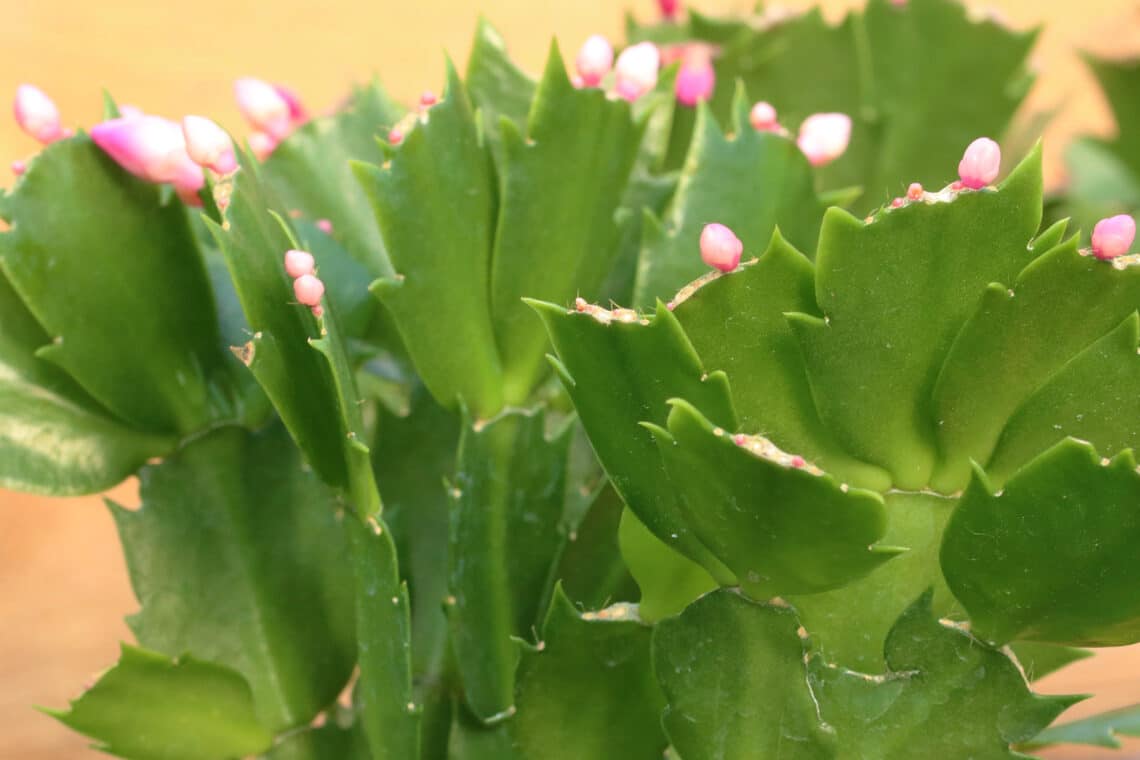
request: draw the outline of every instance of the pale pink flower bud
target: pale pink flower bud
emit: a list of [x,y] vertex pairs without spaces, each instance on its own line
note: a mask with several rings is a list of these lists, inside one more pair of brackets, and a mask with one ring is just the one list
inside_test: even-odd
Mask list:
[[200,166],[208,168],[220,174],[229,174],[236,170],[238,165],[235,156],[232,141],[222,128],[211,120],[200,116],[189,115],[183,118],[182,126],[188,154],[193,161]]
[[21,160],[16,160],[11,163],[11,170],[15,176],[20,176],[24,174],[26,170],[26,163]]
[[306,275],[313,275],[315,268],[315,260],[312,254],[306,251],[292,249],[285,252],[284,265],[287,274],[292,278],[296,279]]
[[919,183],[915,182],[910,184],[907,191],[907,198],[913,201],[917,201],[922,199],[924,195],[924,187]]
[[45,145],[67,136],[67,132],[61,128],[59,110],[54,102],[40,89],[30,84],[22,84],[17,89],[13,107],[15,119],[22,130],[36,140]]
[[294,291],[297,301],[305,306],[315,307],[319,305],[325,289],[323,282],[318,278],[312,274],[303,274],[294,280]]
[[1134,219],[1128,215],[1118,215],[1100,221],[1095,225],[1092,236],[1092,249],[1095,256],[1100,259],[1106,260],[1118,257],[1128,253],[1134,241],[1136,233],[1136,225]]
[[733,271],[739,264],[743,251],[743,244],[730,228],[718,223],[710,223],[703,228],[700,238],[700,250],[702,259],[706,264],[723,272]]
[[146,180],[158,183],[173,182],[188,183],[186,178],[192,174],[187,164],[201,177],[200,169],[191,162],[186,152],[185,140],[180,125],[159,116],[143,116],[112,119],[96,125],[90,129],[91,137],[98,146],[127,171]]
[[750,111],[749,116],[751,125],[758,131],[779,131],[778,115],[776,109],[769,103],[765,101],[761,101],[754,104]]
[[255,131],[248,136],[247,142],[251,151],[258,160],[263,161],[267,159],[273,152],[280,142],[267,133],[259,131]]
[[709,52],[702,46],[690,46],[684,57],[675,82],[675,93],[678,101],[684,106],[693,107],[711,97],[715,86],[715,73]]
[[642,42],[627,48],[617,58],[615,90],[619,96],[631,102],[652,90],[656,86],[660,59],[657,47],[652,42]]
[[679,0],[658,0],[658,6],[663,17],[668,20],[674,20],[678,16],[680,9],[680,4]]
[[404,135],[398,128],[394,128],[389,131],[387,139],[391,145],[399,145],[403,140]]
[[202,202],[198,194],[205,184],[204,175],[201,167],[184,154],[177,167],[175,176],[171,181],[180,198],[188,205],[201,206]]
[[315,225],[319,230],[327,235],[331,235],[333,232],[333,223],[328,219],[323,218],[316,220]]
[[813,166],[823,166],[833,161],[842,155],[847,148],[850,140],[852,125],[851,118],[843,113],[820,113],[808,117],[800,127],[797,144]]
[[964,187],[977,190],[991,184],[997,177],[1000,171],[1001,153],[999,145],[994,141],[988,138],[983,137],[975,140],[968,146],[958,167],[960,179]]
[[580,49],[576,59],[576,68],[583,87],[597,87],[612,67],[614,58],[613,48],[605,37],[598,35],[593,35],[587,39]]
[[258,130],[266,133],[277,141],[287,136],[292,126],[292,109],[289,102],[273,84],[254,78],[242,78],[235,81],[234,90],[238,106],[245,118]]
[[286,86],[278,84],[271,84],[277,94],[288,104],[290,122],[295,126],[302,123],[307,120],[307,113],[299,97],[294,90]]

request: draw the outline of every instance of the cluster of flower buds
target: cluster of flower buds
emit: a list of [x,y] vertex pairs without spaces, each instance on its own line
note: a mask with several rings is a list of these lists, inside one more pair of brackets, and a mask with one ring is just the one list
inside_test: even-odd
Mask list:
[[234,91],[238,106],[242,114],[255,130],[248,138],[250,148],[260,161],[266,159],[282,140],[307,119],[307,114],[300,100],[294,92],[286,87],[250,77],[235,80]]
[[1095,225],[1092,235],[1092,254],[1097,258],[1103,260],[1111,260],[1128,254],[1135,239],[1136,233],[1136,225],[1134,219],[1127,215],[1117,215],[1100,221]]
[[700,238],[700,253],[703,261],[708,265],[722,272],[730,272],[736,269],[739,265],[743,251],[743,243],[727,226],[717,223],[710,223],[703,228]]
[[311,253],[294,249],[286,251],[284,258],[284,265],[286,272],[293,280],[293,286],[295,297],[300,304],[310,307],[314,316],[319,318],[323,313],[320,303],[324,293],[325,287],[322,281],[315,275],[315,260]]

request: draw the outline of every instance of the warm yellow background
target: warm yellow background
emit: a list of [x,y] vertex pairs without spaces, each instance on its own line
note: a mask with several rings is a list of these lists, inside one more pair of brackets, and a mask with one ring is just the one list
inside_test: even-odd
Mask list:
[[[557,32],[572,51],[588,33],[621,34],[623,4],[601,0],[482,0],[479,4],[442,0],[361,0],[339,3],[292,0],[180,0],[0,0],[0,97],[7,98],[21,81],[35,82],[56,98],[69,125],[88,125],[99,115],[101,87],[108,87],[120,101],[175,118],[187,112],[212,115],[227,126],[243,132],[231,101],[230,84],[235,76],[255,75],[291,84],[318,110],[334,102],[348,83],[378,72],[393,94],[408,100],[424,89],[440,87],[443,50],[464,61],[478,8],[501,28],[517,58],[532,72],[540,67],[551,36]],[[29,709],[32,704],[60,707],[99,669],[115,661],[117,641],[129,636],[120,618],[134,608],[111,521],[96,499],[52,501],[0,493],[0,760],[60,760],[105,757],[82,749],[86,742]],[[1058,177],[1058,149],[1074,131],[1110,131],[1105,108],[1071,51],[1078,47],[1103,52],[1140,52],[1140,4],[1127,0],[1003,0],[1001,10],[1018,26],[1050,22],[1037,52],[1043,79],[1032,99],[1041,106],[1064,102],[1066,110],[1050,131],[1048,172]],[[1075,709],[1076,713],[1140,700],[1140,650],[1106,651],[1097,662],[1080,664],[1046,685],[1051,691],[1099,692],[1099,699]],[[0,166],[31,153],[36,147],[6,118],[0,118]],[[752,1],[710,0],[698,4],[706,11],[744,10]],[[1085,758],[1102,757],[1089,749],[1051,757]],[[652,13],[653,3],[637,0],[632,7],[645,17]],[[851,3],[825,0],[824,5],[834,13]],[[1140,743],[1132,742],[1132,757],[1140,758]],[[127,487],[119,498],[134,499]]]

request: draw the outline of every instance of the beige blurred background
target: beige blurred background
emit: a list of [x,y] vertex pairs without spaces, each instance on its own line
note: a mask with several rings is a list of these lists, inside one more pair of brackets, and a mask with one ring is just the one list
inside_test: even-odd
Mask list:
[[[324,2],[231,0],[120,0],[100,3],[75,0],[0,0],[0,97],[7,99],[21,81],[36,82],[57,100],[69,125],[90,125],[100,114],[100,88],[107,87],[119,101],[172,117],[192,112],[211,115],[232,129],[242,130],[229,90],[236,76],[255,75],[293,85],[315,111],[335,102],[350,82],[378,73],[391,93],[406,101],[441,84],[444,50],[462,63],[480,10],[502,30],[515,56],[529,71],[538,72],[553,34],[572,50],[591,32],[620,37],[624,4],[610,0],[481,0],[477,3],[437,0]],[[111,520],[98,499],[46,500],[0,492],[0,760],[93,760],[104,755],[85,749],[86,742],[30,708],[34,705],[60,707],[117,654],[118,641],[130,636],[121,618],[135,609]],[[1047,133],[1047,172],[1054,183],[1061,178],[1060,149],[1075,132],[1111,132],[1107,109],[1074,54],[1077,48],[1106,53],[1140,52],[1140,2],[1121,0],[999,0],[994,4],[1017,27],[1048,22],[1035,57],[1042,76],[1031,102],[1041,108],[1064,102],[1065,109]],[[1045,691],[1095,693],[1098,697],[1072,709],[1072,717],[1140,701],[1140,648],[1109,650],[1043,683]],[[0,167],[35,151],[34,143],[19,133],[6,113],[0,119]],[[1127,752],[1107,753],[1079,748],[1051,753],[1049,758],[1140,758],[1140,741],[1132,741]],[[705,0],[696,6],[708,12],[746,10],[752,1]],[[646,19],[655,11],[652,0],[634,0],[629,7]],[[823,5],[834,17],[852,2],[824,0]],[[133,487],[120,487],[115,498],[134,504]]]

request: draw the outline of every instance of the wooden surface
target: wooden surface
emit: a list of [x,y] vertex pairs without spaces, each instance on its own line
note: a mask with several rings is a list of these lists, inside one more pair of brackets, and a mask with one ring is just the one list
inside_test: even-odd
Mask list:
[[[4,0],[0,37],[0,96],[7,97],[22,80],[36,82],[57,98],[70,125],[90,124],[99,114],[99,90],[106,85],[120,101],[175,118],[187,112],[208,114],[241,131],[229,87],[234,76],[257,75],[290,83],[317,109],[335,101],[348,83],[377,72],[392,92],[406,100],[440,83],[443,49],[462,62],[479,8],[502,29],[516,56],[532,71],[537,71],[555,31],[571,49],[594,30],[618,36],[623,4],[602,0],[484,0],[476,4],[446,0],[354,0],[350,2],[141,0],[101,3]],[[117,656],[118,641],[130,638],[121,618],[135,609],[110,517],[97,499],[49,500],[0,493],[0,760],[92,760],[106,756],[84,749],[85,743],[30,706],[60,707]],[[1110,132],[1105,108],[1072,52],[1077,47],[1105,52],[1140,51],[1140,4],[1131,0],[1005,0],[1000,7],[1017,26],[1050,21],[1036,55],[1044,78],[1032,96],[1037,106],[1065,103],[1066,111],[1052,126],[1047,143],[1047,171],[1055,181],[1060,175],[1059,148],[1073,132]],[[1073,717],[1140,700],[1140,648],[1109,650],[1046,681],[1042,687],[1053,692],[1096,692],[1098,697],[1072,709]],[[0,118],[0,165],[30,153],[36,147],[5,118]],[[1077,748],[1047,754],[1052,758],[1140,758],[1140,742],[1133,741],[1125,753],[1105,753]],[[753,1],[709,0],[698,5],[709,12],[750,7]],[[126,486],[115,497],[134,504],[131,486]],[[631,6],[647,16],[653,3],[641,0]],[[824,2],[833,14],[847,2]]]

